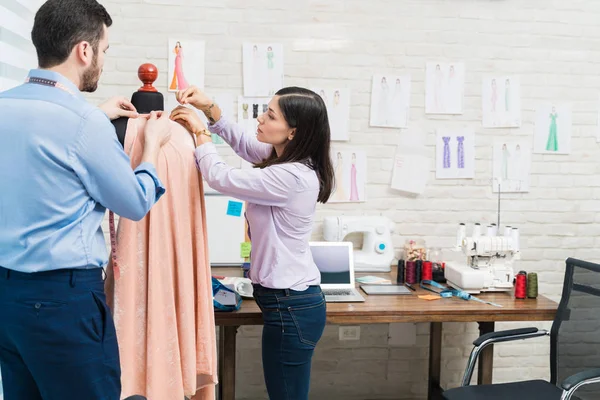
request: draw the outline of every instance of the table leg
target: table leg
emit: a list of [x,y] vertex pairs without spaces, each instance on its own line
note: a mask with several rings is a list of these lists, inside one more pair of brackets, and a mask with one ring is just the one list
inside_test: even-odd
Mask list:
[[442,322],[432,322],[430,325],[430,337],[429,360],[429,373],[428,396],[428,400],[433,400],[442,399],[441,394],[442,392],[440,384],[441,378],[441,359],[442,337]]
[[236,358],[236,336],[239,326],[219,326],[219,351],[218,358],[219,388],[218,392],[219,396],[219,400],[235,400],[235,380]]
[[[478,364],[478,380],[477,378],[478,385],[487,384],[491,384],[493,375],[493,345],[489,345],[482,351],[479,357]],[[494,332],[495,327],[495,323],[493,322],[478,322],[479,326],[480,336],[487,333]]]

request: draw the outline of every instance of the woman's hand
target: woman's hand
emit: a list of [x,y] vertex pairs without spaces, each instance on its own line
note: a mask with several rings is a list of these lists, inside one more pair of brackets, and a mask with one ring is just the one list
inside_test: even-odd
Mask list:
[[189,104],[203,112],[211,124],[215,124],[221,117],[221,109],[207,96],[201,90],[194,86],[192,86],[187,89],[176,92],[176,99],[181,105]]
[[192,86],[184,90],[176,92],[176,98],[179,103],[183,105],[189,104],[198,109],[204,112],[213,104],[212,100],[196,87]]
[[211,134],[207,130],[205,125],[195,111],[189,108],[182,106],[177,106],[172,112],[170,118],[184,127],[189,132],[194,135],[198,144],[202,144],[212,141]]

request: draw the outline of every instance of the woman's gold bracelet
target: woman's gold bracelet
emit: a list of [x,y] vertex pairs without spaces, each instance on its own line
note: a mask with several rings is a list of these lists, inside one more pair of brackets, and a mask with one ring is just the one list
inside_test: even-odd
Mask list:
[[209,137],[211,137],[211,133],[206,130],[208,129],[202,129],[202,130],[194,134],[197,136],[201,135],[205,135]]

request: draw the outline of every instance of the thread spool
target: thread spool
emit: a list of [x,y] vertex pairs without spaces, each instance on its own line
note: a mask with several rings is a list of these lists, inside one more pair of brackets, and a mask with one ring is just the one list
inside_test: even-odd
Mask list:
[[460,223],[459,226],[457,233],[456,244],[456,248],[460,248],[462,245],[463,241],[466,236],[466,227],[464,223]]
[[537,298],[538,294],[538,280],[537,273],[529,273],[527,276],[527,297],[530,298]]
[[525,271],[521,271],[516,275],[515,290],[515,298],[520,299],[525,299],[527,294],[527,276]]
[[518,251],[520,250],[519,237],[519,232],[518,228],[514,227],[513,226],[511,237],[512,237],[513,249],[514,251]]
[[405,281],[405,261],[403,260],[399,260],[398,262],[397,277],[396,282],[399,284],[403,284]]
[[406,261],[405,264],[405,279],[406,283],[413,284],[417,283],[416,272],[416,262],[414,261]]
[[422,273],[421,280],[433,280],[433,266],[431,261],[424,261],[422,265]]
[[492,236],[497,236],[498,234],[498,225],[497,227],[496,223],[492,223],[491,225],[492,229]]
[[506,237],[511,237],[511,233],[512,231],[511,226],[507,226],[504,228],[504,232],[503,236]]
[[495,236],[494,233],[494,229],[492,225],[488,225],[486,231],[486,235],[487,237],[491,237]]
[[422,279],[422,268],[423,262],[422,260],[418,260],[415,262],[416,270],[416,283],[419,283]]
[[475,238],[481,236],[481,226],[479,223],[475,223],[474,225],[472,237]]

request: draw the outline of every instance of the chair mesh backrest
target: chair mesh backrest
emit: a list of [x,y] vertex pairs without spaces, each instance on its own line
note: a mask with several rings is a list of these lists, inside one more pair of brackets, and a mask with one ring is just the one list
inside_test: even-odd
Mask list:
[[[566,378],[579,372],[600,367],[600,265],[569,258],[566,263],[565,279],[561,301],[552,329],[551,346],[551,364],[552,382],[559,384]],[[582,400],[600,400],[600,384],[590,384],[582,387],[576,391],[575,396]]]

